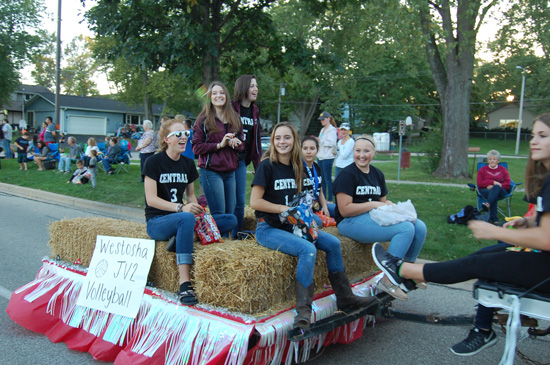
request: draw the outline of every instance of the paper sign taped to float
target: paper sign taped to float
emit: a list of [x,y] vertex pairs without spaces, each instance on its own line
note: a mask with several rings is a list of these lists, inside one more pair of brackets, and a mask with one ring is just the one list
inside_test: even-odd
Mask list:
[[154,254],[155,250],[155,240],[120,237],[103,236],[97,235],[96,244],[87,274],[77,301],[78,305],[133,318],[137,316]]

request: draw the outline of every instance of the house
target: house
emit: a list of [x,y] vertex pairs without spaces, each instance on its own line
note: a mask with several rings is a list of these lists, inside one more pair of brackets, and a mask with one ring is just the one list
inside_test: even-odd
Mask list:
[[[144,118],[143,106],[136,106],[121,101],[96,97],[87,97],[67,95],[60,95],[60,121],[54,121],[60,131],[72,135],[110,135],[115,134],[118,127],[127,124],[142,125]],[[51,93],[37,93],[25,103],[25,108],[28,114],[32,114],[32,120],[42,122],[48,116],[55,117],[55,95]],[[153,105],[154,123],[160,118],[162,111],[162,105]],[[193,117],[190,112],[182,112],[187,117]]]
[[[488,129],[503,128],[509,127],[513,128],[517,128],[519,117],[519,102],[512,102],[494,110],[488,113]],[[522,116],[522,128],[531,128],[535,117],[541,113],[536,111],[526,102],[524,104]]]
[[31,85],[25,85],[21,84],[10,94],[10,101],[8,104],[2,105],[0,110],[8,112],[4,115],[12,125],[17,125],[22,118],[27,121],[28,125],[33,126],[33,120],[28,117],[32,118],[32,114],[29,115],[28,111],[25,108],[25,103],[38,93],[51,94],[51,93],[45,86]]

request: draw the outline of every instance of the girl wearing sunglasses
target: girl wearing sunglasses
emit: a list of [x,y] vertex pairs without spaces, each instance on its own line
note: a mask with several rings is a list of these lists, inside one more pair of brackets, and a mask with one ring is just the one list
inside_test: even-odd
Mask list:
[[159,132],[160,146],[159,152],[146,160],[143,171],[146,203],[145,212],[147,224],[147,232],[151,239],[160,240],[167,240],[175,235],[175,240],[170,240],[168,250],[173,252],[174,244],[179,272],[179,280],[180,288],[179,293],[180,302],[185,305],[194,305],[198,303],[190,281],[190,270],[192,262],[193,244],[193,237],[195,222],[195,216],[203,212],[203,208],[198,204],[194,191],[194,182],[198,177],[194,161],[181,155],[187,144],[187,134],[183,124],[173,118],[162,125]]
[[240,119],[231,106],[228,90],[224,84],[218,81],[214,81],[210,85],[207,92],[208,101],[204,106],[193,129],[193,152],[198,156],[198,165],[200,169],[200,180],[211,214],[231,214],[234,219],[232,230],[237,224],[237,220],[233,214],[235,209],[236,199],[236,189],[235,172],[238,166],[238,154],[244,150],[242,126]]

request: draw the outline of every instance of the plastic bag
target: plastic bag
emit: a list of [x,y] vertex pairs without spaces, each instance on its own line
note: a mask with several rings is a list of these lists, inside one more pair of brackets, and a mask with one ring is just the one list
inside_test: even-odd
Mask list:
[[313,213],[310,206],[301,203],[299,206],[291,207],[287,210],[279,215],[281,223],[286,223],[292,225],[292,233],[299,237],[307,240],[313,243],[318,237],[318,228],[313,218]]
[[329,216],[324,215],[321,211],[318,211],[314,213],[320,218],[321,218],[323,228],[324,227],[336,226],[337,225],[335,219]]
[[223,242],[220,232],[212,216],[208,211],[196,216],[195,231],[200,239],[202,245],[207,245],[213,243],[219,242]]
[[385,205],[370,211],[370,217],[377,223],[382,226],[388,226],[407,221],[415,222],[417,218],[417,214],[413,204],[410,199],[405,202],[398,202],[397,204],[389,205]]

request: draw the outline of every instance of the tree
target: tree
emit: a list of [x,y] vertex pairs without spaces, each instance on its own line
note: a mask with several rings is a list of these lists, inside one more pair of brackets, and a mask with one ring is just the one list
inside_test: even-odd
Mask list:
[[421,28],[424,36],[425,46],[428,61],[430,65],[441,105],[443,126],[443,138],[440,162],[435,174],[445,177],[469,177],[467,156],[468,136],[470,117],[470,105],[477,33],[487,13],[498,2],[494,0],[459,0],[455,3],[448,0],[433,1],[429,0],[410,0],[411,7],[419,14]]
[[98,38],[108,37],[112,40],[110,49],[104,48],[102,56],[112,61],[118,58],[125,58],[129,64],[154,72],[165,68],[186,76],[197,75],[198,70],[203,83],[207,84],[219,78],[220,64],[224,55],[231,50],[240,50],[254,55],[262,44],[262,35],[268,35],[270,28],[270,18],[264,11],[274,0],[245,1],[195,0],[184,1],[180,0],[141,1],[119,0],[100,0],[85,15]]
[[40,22],[40,14],[45,11],[41,0],[3,0],[0,4],[0,19],[2,19],[2,25],[0,29],[0,104],[3,104],[9,100],[9,95],[17,86],[19,82],[19,75],[18,70],[22,68],[25,62],[29,59],[32,52],[40,43],[40,37],[32,34],[32,31],[38,29]]

